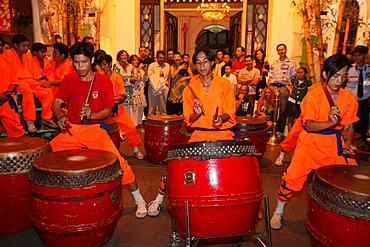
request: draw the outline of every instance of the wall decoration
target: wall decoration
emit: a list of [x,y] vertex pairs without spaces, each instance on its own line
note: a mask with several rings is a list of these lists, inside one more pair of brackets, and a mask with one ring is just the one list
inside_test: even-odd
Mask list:
[[14,33],[13,29],[14,27],[13,23],[12,8],[12,4],[11,0],[0,0],[0,33],[5,33],[9,34]]

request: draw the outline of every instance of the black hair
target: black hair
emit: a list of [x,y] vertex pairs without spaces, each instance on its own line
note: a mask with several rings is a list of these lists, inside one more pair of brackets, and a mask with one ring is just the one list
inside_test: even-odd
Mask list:
[[306,67],[300,67],[296,70],[299,71],[297,70],[302,69],[307,75],[308,71]]
[[25,35],[21,34],[17,34],[13,36],[12,39],[12,43],[13,47],[15,43],[16,44],[18,45],[23,42],[29,41],[29,40]]
[[258,61],[257,57],[257,53],[259,50],[262,54],[262,59],[261,63],[264,63],[264,59],[266,58],[266,54],[264,50],[261,48],[257,49],[254,53],[254,58],[256,62],[256,63],[260,63],[260,61]]
[[251,58],[253,62],[253,56],[251,55],[247,55],[246,54],[245,59],[250,58]]
[[327,76],[326,81],[329,81],[332,76],[346,66],[350,66],[350,62],[346,55],[337,53],[339,54],[335,54],[329,57],[324,61],[324,64],[321,75],[324,72],[326,72]]
[[126,53],[128,58],[129,56],[129,55],[127,51],[125,50],[120,50],[117,54],[116,59],[119,63],[120,60],[120,56],[124,53]]
[[[196,64],[197,59],[197,55],[201,52],[205,53],[205,54],[207,58],[210,62],[214,62],[215,60],[214,54],[212,52],[209,48],[205,47],[201,47],[200,49],[196,50],[194,54],[193,55],[192,60],[193,64]],[[215,62],[212,67],[213,69],[215,66]]]
[[287,46],[285,44],[281,43],[282,44],[278,44],[276,47],[276,49],[277,51],[279,47],[282,46],[286,49],[287,49]]
[[70,54],[73,60],[75,55],[83,55],[87,57],[88,57],[91,61],[94,55],[94,49],[93,45],[89,42],[75,42],[77,43],[73,44],[70,50]]
[[101,65],[104,61],[109,64],[112,63],[113,59],[112,56],[111,56],[107,54],[102,54],[100,55],[99,55],[97,59],[96,58],[98,64]]
[[186,55],[187,56],[190,58],[190,55],[185,53],[186,54],[182,54],[181,58],[183,59]]
[[61,55],[64,55],[64,59],[67,59],[68,57],[68,55],[69,49],[67,45],[63,43],[55,43],[53,46],[53,48],[58,50]]
[[226,66],[229,66],[232,70],[232,66],[233,67],[231,62],[226,63],[223,67],[226,68]]
[[35,43],[31,46],[31,51],[33,56],[35,55],[33,54],[40,51],[45,52],[46,52],[47,48],[43,43],[37,42]]
[[82,40],[82,42],[87,42],[88,39],[92,39],[93,41],[93,37],[91,36],[85,36]]
[[245,52],[245,48],[242,46],[237,46],[236,49],[241,48],[242,52]]
[[[166,52],[163,50],[158,50],[156,53],[156,57],[160,56],[158,55],[161,54],[165,56],[166,56]],[[170,49],[168,50],[172,50],[174,49]]]

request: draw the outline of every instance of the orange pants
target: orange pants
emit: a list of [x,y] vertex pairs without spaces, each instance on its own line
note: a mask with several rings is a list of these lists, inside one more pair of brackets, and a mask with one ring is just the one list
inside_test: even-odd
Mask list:
[[138,146],[140,145],[141,141],[141,140],[134,124],[131,118],[126,111],[124,107],[120,104],[118,107],[118,113],[116,117],[114,117],[114,119],[117,123],[121,131],[126,135],[129,145],[133,147]]
[[292,150],[296,147],[299,135],[303,129],[303,115],[300,115],[300,116],[296,121],[285,139],[284,140],[280,145],[281,149],[287,152],[291,151]]
[[9,104],[7,102],[0,106],[0,119],[3,125],[8,137],[20,137],[24,135],[24,132],[23,127],[20,123],[20,120],[18,115],[14,110],[10,108]]
[[29,120],[30,121],[36,121],[36,112],[33,94],[40,100],[42,107],[42,111],[41,115],[43,119],[52,119],[53,115],[51,108],[52,103],[54,99],[53,93],[50,88],[41,88],[40,83],[32,79],[22,79],[24,80],[19,80],[19,84],[17,88],[17,91],[21,92],[23,96],[22,103],[23,116],[25,121]]
[[90,149],[94,149],[108,151],[115,154],[118,158],[120,162],[123,172],[122,184],[129,184],[135,182],[135,176],[131,168],[126,160],[121,156],[119,152],[114,145],[105,129],[100,128],[99,124],[87,125],[71,124],[71,128],[69,128],[70,134],[66,132],[65,133],[61,133],[53,139],[50,143],[54,152],[57,151],[73,149],[80,149],[84,147]]

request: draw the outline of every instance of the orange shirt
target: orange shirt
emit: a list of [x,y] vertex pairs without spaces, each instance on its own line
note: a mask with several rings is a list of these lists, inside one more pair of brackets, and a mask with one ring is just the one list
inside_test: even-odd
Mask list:
[[58,80],[62,80],[67,74],[75,72],[75,71],[72,65],[68,60],[69,59],[65,59],[62,64],[61,64],[57,67],[56,68],[56,63],[54,60],[50,61],[50,71],[48,76],[50,81]]
[[113,83],[114,97],[121,95],[127,94],[126,93],[124,86],[124,83],[122,77],[117,73],[113,71],[110,77],[110,79],[112,82]]
[[8,89],[11,84],[17,84],[16,75],[14,70],[12,70],[10,66],[2,56],[0,56],[0,72],[1,76],[0,85],[0,92],[4,92]]
[[[195,127],[211,129],[215,129],[212,123],[217,105],[219,107],[218,116],[226,112],[230,117],[229,121],[223,123],[220,129],[224,130],[233,127],[235,124],[235,99],[233,90],[228,80],[220,77],[213,77],[207,96],[202,85],[199,75],[192,78],[189,84],[199,98],[203,105],[205,112],[205,116],[203,115],[196,121],[190,125],[191,127]],[[234,133],[228,130],[224,131],[196,131],[193,132],[190,142],[195,141],[220,140],[233,140]],[[189,119],[190,116],[193,112],[194,98],[189,88],[187,86],[183,92],[183,113],[186,123],[190,126]]]
[[50,72],[51,67],[49,59],[45,58],[44,61],[44,68],[41,68],[40,62],[36,56],[33,56],[32,58],[34,63],[35,75],[37,79],[43,76],[47,76]]
[[35,79],[34,73],[35,71],[34,64],[31,53],[27,52],[26,54],[22,54],[22,62],[16,51],[15,51],[13,47],[12,49],[5,51],[2,55],[9,64],[16,72],[16,76],[17,76],[19,80],[24,79]]

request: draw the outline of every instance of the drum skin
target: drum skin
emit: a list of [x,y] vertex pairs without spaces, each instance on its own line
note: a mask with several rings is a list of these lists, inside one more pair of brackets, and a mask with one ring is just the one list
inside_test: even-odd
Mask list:
[[267,124],[265,120],[260,118],[245,117],[237,116],[236,119],[236,124],[234,127],[236,134],[240,140],[244,140],[245,138],[249,138],[255,146],[257,152],[261,153],[263,155],[259,156],[258,155],[258,160],[260,163],[262,159],[265,152],[267,148]]
[[146,155],[151,162],[159,164],[165,164],[165,160],[167,156],[168,151],[171,145],[179,143],[188,138],[180,133],[184,118],[180,116],[174,115],[154,115],[147,118],[144,136],[144,144]]
[[338,247],[361,246],[370,246],[370,239],[369,235],[370,229],[370,212],[369,208],[370,196],[370,172],[368,168],[364,167],[341,165],[333,165],[319,168],[316,172],[310,188],[310,197],[308,206],[309,208],[306,218],[306,226],[311,240],[312,246],[332,246]]
[[[261,201],[263,196],[262,182],[260,174],[259,164],[256,157],[250,153],[245,152],[239,154],[233,150],[229,152],[237,155],[223,155],[225,150],[219,150],[219,148],[235,147],[239,141],[220,141],[216,142],[197,142],[185,144],[180,144],[172,146],[168,156],[173,156],[168,160],[167,171],[167,198],[178,229],[184,233],[186,232],[185,211],[184,201],[187,201],[189,205],[190,231],[191,236],[205,238],[234,236],[248,233],[252,231],[256,224]],[[209,152],[213,158],[201,156],[203,151]],[[253,145],[249,140],[247,146],[252,149],[255,155],[255,150]],[[209,145],[217,145],[210,149]],[[195,151],[192,155],[188,153],[189,149],[190,152]],[[198,146],[205,144],[205,147]]]
[[30,172],[29,178],[32,197],[31,202],[31,221],[45,246],[99,246],[109,240],[115,229],[118,220],[122,212],[122,190],[121,177],[122,172],[117,157],[113,154],[105,151],[95,150],[71,150],[52,153],[42,159],[37,159],[33,168]]
[[47,140],[34,137],[20,137],[18,138],[3,138],[0,142],[0,235],[6,235],[21,232],[32,228],[29,215],[30,215],[30,191],[28,181],[28,173],[34,160],[38,157],[47,153],[51,152],[51,147]]
[[106,121],[109,126],[110,126],[111,132],[110,138],[116,147],[119,152],[120,150],[120,134],[118,125],[114,119],[112,118],[108,118]]

